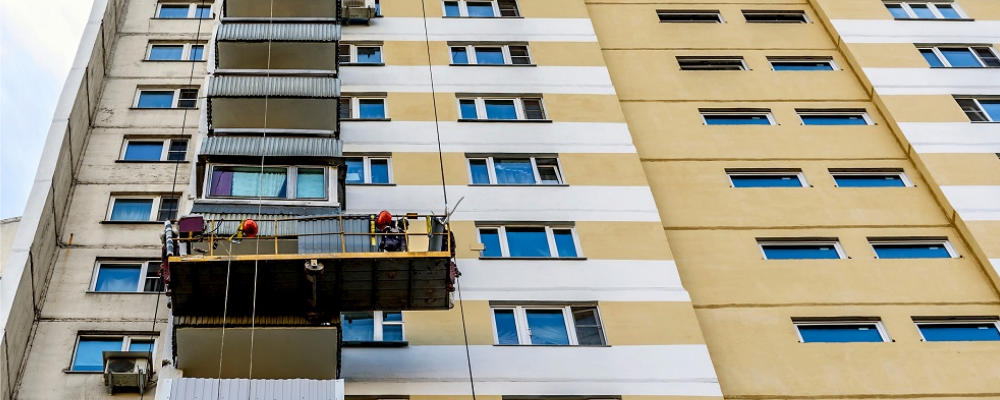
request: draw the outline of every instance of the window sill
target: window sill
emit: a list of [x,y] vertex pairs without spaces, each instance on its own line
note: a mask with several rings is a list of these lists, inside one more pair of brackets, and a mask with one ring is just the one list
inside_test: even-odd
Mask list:
[[1000,121],[970,121],[970,123],[977,124],[996,124],[1000,123]]
[[350,186],[373,186],[392,187],[397,185],[394,183],[345,183],[345,185]]
[[442,18],[447,19],[524,19],[524,16],[494,16],[490,17],[482,16],[442,16]]
[[563,345],[541,344],[494,344],[493,347],[524,347],[528,348],[537,347],[546,347],[569,348],[609,348],[613,346],[609,345]]
[[949,19],[943,18],[894,18],[895,21],[940,21],[961,22],[965,22],[976,21],[971,18],[953,18]]
[[537,67],[537,64],[471,64],[467,63],[463,64],[452,63],[448,66],[469,67]]
[[553,121],[549,119],[518,119],[514,120],[508,119],[465,119],[461,118],[456,121],[461,122],[491,123],[552,123]]
[[207,60],[156,60],[144,59],[143,62],[154,62],[175,63],[183,63],[202,62],[207,62]]
[[340,121],[345,122],[386,122],[391,121],[391,118],[341,118]]
[[189,108],[171,107],[130,107],[129,110],[198,110],[198,108],[196,107]]
[[349,63],[341,63],[338,65],[343,66],[363,66],[370,67],[383,66],[387,65],[383,62],[384,63],[367,63],[351,62]]
[[99,374],[103,374],[104,370],[96,371],[76,371],[65,369],[64,368],[63,373],[68,374],[78,374],[82,375]]
[[115,160],[115,163],[136,164],[140,163],[153,164],[183,164],[190,162],[186,160],[181,161],[159,160]]
[[106,220],[98,222],[101,224],[116,225],[154,225],[152,224],[162,225],[165,221],[119,221]]
[[150,294],[155,295],[162,294],[165,292],[149,292],[141,291],[143,292],[135,291],[131,292],[113,291],[99,291],[89,290],[84,293],[89,294],[121,294],[132,295],[137,294],[148,295]]
[[212,17],[206,18],[167,18],[155,17],[149,18],[152,20],[164,20],[185,21],[200,21],[211,20],[215,19],[213,15]]
[[929,68],[934,69],[1000,69],[1000,66],[961,66],[957,67],[951,66],[953,67],[939,66],[932,66]]
[[482,257],[482,256],[478,258],[481,260],[537,260],[560,261],[584,261],[588,259],[584,257]]
[[568,184],[470,184],[467,186],[474,187],[568,187]]
[[391,348],[408,347],[408,341],[342,341],[342,347],[372,348]]

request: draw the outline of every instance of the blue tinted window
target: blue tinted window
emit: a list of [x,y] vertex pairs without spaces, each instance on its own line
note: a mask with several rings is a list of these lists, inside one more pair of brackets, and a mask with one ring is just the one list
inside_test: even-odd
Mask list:
[[123,338],[81,338],[78,344],[72,368],[73,371],[103,371],[103,351],[122,351]]
[[100,292],[137,292],[142,269],[142,264],[129,264],[127,265],[103,265],[99,268],[97,280],[95,284],[94,290]]
[[362,47],[358,46],[357,49],[357,63],[382,63],[381,48],[377,47]]
[[477,110],[476,105],[474,100],[460,100],[460,118],[465,119],[477,119]]
[[181,60],[183,56],[184,45],[155,45],[150,48],[149,60]]
[[506,236],[510,257],[551,257],[547,235],[544,228],[507,227],[506,230]]
[[993,121],[1000,121],[1000,100],[979,100],[979,102],[986,114],[988,114]]
[[501,257],[502,255],[498,229],[480,229],[480,242],[484,245],[484,249],[481,253],[483,257]]
[[145,161],[156,161],[160,160],[163,146],[163,142],[129,142],[126,149],[124,160]]
[[800,115],[804,125],[867,125],[868,123],[862,115]]
[[953,67],[983,67],[976,56],[968,48],[941,48],[939,50],[944,57],[950,64]]
[[497,335],[497,344],[519,344],[514,314],[514,310],[494,310],[494,319]]
[[380,99],[359,99],[359,118],[364,119],[382,119],[386,118],[385,111],[384,101]]
[[926,341],[996,341],[1000,340],[1000,336],[995,323],[950,323],[946,324],[917,324],[923,336]]
[[504,60],[503,53],[501,48],[476,48],[476,54],[477,64],[504,64]]
[[829,70],[833,70],[832,65],[828,62],[780,62],[776,61],[771,63],[775,71],[810,71]]
[[883,342],[883,339],[875,324],[865,324],[863,325],[801,325],[797,326],[804,343],[823,342]]
[[509,100],[486,100],[485,104],[487,119],[496,120],[512,120],[517,119],[515,107],[513,101]]
[[152,341],[140,341],[132,340],[129,344],[128,351],[135,351],[150,352],[153,350],[154,344]]
[[538,345],[569,345],[569,339],[565,321],[564,315],[562,310],[526,310],[526,317],[531,339],[531,344]]
[[160,18],[188,18],[189,6],[187,5],[161,5],[160,10],[158,16]]
[[473,17],[493,17],[494,15],[493,7],[492,2],[467,2],[468,16]]
[[445,16],[452,17],[456,17],[460,16],[460,14],[458,2],[454,1],[448,1],[444,3],[445,9]]
[[529,159],[494,159],[494,167],[497,184],[535,184],[533,168]]
[[370,159],[371,183],[380,184],[386,184],[390,183],[389,176],[389,162],[385,159]]
[[474,159],[469,161],[470,165],[470,169],[472,184],[490,184],[487,162],[485,159]]
[[199,18],[206,19],[211,18],[211,6],[197,6],[196,9],[196,14],[195,18]]
[[703,116],[707,125],[771,125],[770,121],[766,115],[740,115],[736,114],[730,115],[703,114]]
[[144,91],[140,93],[140,98],[137,106],[140,108],[171,108],[173,105],[174,91]]
[[936,18],[934,14],[927,5],[923,4],[910,4],[910,7],[916,15],[917,17],[922,19],[927,18]]
[[873,247],[878,257],[885,259],[904,259],[927,258],[951,258],[951,255],[943,243],[936,243],[932,244],[873,244]]
[[838,187],[906,187],[905,183],[900,175],[871,175],[833,175]]
[[904,19],[908,19],[909,16],[900,4],[886,4],[886,8],[887,7],[894,18]]
[[921,54],[931,67],[944,67],[944,65],[932,49],[920,49]]
[[803,187],[802,183],[797,175],[730,175],[733,186],[737,188],[754,188],[777,187]]
[[354,313],[344,313],[342,319],[343,341],[374,341],[374,320],[373,313],[369,312],[356,312]]
[[153,199],[115,199],[110,221],[147,221],[150,219]]
[[347,170],[346,179],[346,183],[364,183],[364,163],[363,159],[347,159],[346,162]]
[[556,244],[558,255],[558,257],[576,257],[578,256],[574,239],[571,230],[554,230],[554,237]]
[[811,259],[837,259],[841,258],[839,253],[833,244],[813,245],[806,244],[802,245],[763,245],[762,247],[767,260]]
[[403,341],[403,329],[402,325],[383,325],[382,329],[383,331],[383,341]]
[[962,17],[951,5],[943,4],[936,4],[937,9],[942,15],[946,19],[961,19]]
[[466,49],[458,47],[453,47],[451,51],[452,57],[452,62],[456,64],[468,64],[468,55]]
[[203,60],[204,56],[203,54],[204,52],[204,46],[202,45],[194,45],[192,46],[191,47],[191,54],[189,58],[191,60]]

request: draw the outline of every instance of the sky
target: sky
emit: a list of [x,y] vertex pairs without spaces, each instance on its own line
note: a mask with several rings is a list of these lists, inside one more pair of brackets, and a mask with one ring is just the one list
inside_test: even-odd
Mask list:
[[74,57],[94,0],[0,0],[0,218],[20,216],[24,210],[58,98]]

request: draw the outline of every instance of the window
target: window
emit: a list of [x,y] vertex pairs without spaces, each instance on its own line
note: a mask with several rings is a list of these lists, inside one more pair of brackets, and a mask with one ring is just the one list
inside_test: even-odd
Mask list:
[[162,3],[158,5],[156,17],[163,19],[212,19],[211,4],[183,3]]
[[172,220],[176,218],[179,207],[180,194],[165,194],[163,195],[113,195],[106,221],[127,222],[139,222]]
[[918,47],[921,54],[932,68],[971,68],[1000,67],[1000,57],[995,49],[989,46],[970,46],[946,47],[943,46],[939,47]]
[[846,258],[840,246],[839,242],[835,239],[758,239],[758,244],[766,260],[793,260],[816,259],[839,259]]
[[745,170],[727,169],[727,174],[731,182],[732,187],[737,188],[763,188],[786,187],[804,187],[809,186],[800,170]]
[[956,100],[970,120],[973,122],[1000,122],[1000,98],[956,98]]
[[147,53],[146,60],[155,61],[204,61],[204,50],[205,46],[202,44],[182,43],[176,43],[172,44],[150,44]]
[[847,320],[835,319],[827,320],[813,319],[794,321],[801,343],[837,343],[860,342],[888,342],[888,336],[880,320],[866,318],[864,319]]
[[358,97],[346,96],[340,98],[340,119],[345,120],[383,120],[388,119],[387,114],[386,99],[383,97]]
[[207,172],[210,179],[206,188],[207,198],[250,198],[302,200],[327,200],[327,167],[286,166],[276,167],[244,166],[229,166],[213,165]]
[[606,344],[602,325],[597,307],[591,306],[540,306],[496,306],[492,308],[495,338],[495,343],[501,345],[567,345],[600,346]]
[[837,187],[853,188],[858,187],[908,187],[913,186],[901,170],[859,170],[845,169],[839,170],[831,169],[830,172],[834,179]]
[[104,372],[103,357],[103,351],[143,351],[153,353],[156,333],[148,335],[135,336],[80,335],[78,338],[70,370],[88,372]]
[[803,125],[871,125],[872,122],[865,110],[861,109],[795,109],[802,121]]
[[159,108],[196,108],[198,101],[198,88],[185,88],[181,89],[142,89],[138,90],[133,108],[142,108],[146,109]]
[[512,225],[510,226],[484,226],[478,228],[480,242],[486,247],[481,252],[481,258],[577,258],[582,257],[574,226],[518,226]]
[[160,260],[150,261],[99,261],[89,290],[97,292],[162,292],[164,288],[163,283],[158,274]]
[[800,10],[743,10],[742,13],[747,23],[808,23],[809,21],[804,11]]
[[339,47],[339,62],[342,64],[384,64],[382,53],[382,48],[381,44],[374,44],[370,45],[364,44],[341,44]]
[[121,158],[124,161],[185,161],[188,144],[188,139],[176,139],[154,140],[132,139],[127,138],[124,143]]
[[885,5],[895,19],[961,19],[966,18],[956,3],[948,1],[931,2],[921,1],[885,1]]
[[836,65],[830,57],[768,57],[774,71],[832,71],[838,69]]
[[515,0],[460,0],[458,1],[444,1],[444,17],[520,17],[519,10]]
[[471,65],[531,65],[531,61],[527,45],[516,45],[504,44],[484,45],[471,45],[451,46],[450,49],[452,64]]
[[546,116],[541,98],[479,98],[459,98],[458,101],[460,121],[465,120],[545,120]]
[[369,157],[352,157],[346,158],[346,164],[347,170],[346,183],[351,184],[388,184],[392,183],[391,165],[391,158],[387,157]]
[[904,239],[869,238],[869,241],[872,246],[877,258],[882,259],[912,259],[935,258],[956,258],[957,255],[954,249],[946,239]]
[[914,322],[921,334],[924,341],[1000,341],[1000,322],[995,318],[938,318],[923,319],[914,318]]
[[342,314],[343,341],[348,342],[402,342],[404,338],[403,320],[401,312],[391,312],[376,311],[372,312],[348,312]]
[[742,57],[730,57],[726,56],[712,57],[696,57],[678,56],[677,60],[681,70],[718,70],[741,71],[748,69]]
[[774,125],[775,122],[769,109],[736,110],[720,109],[700,109],[701,115],[706,125]]
[[554,157],[527,157],[506,156],[502,157],[472,157],[468,158],[471,185],[550,185],[563,183],[558,160]]
[[660,10],[656,12],[661,23],[723,23],[724,21],[718,10]]

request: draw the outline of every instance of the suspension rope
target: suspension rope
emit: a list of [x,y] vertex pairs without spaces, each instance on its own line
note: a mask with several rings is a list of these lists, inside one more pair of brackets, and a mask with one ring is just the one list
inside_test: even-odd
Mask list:
[[220,343],[219,362],[216,398],[218,400],[221,393],[222,374],[224,355],[224,344],[226,329],[226,324],[228,312],[228,307],[229,291],[231,271],[232,253],[232,241],[230,240],[228,244],[227,255],[226,284],[225,283],[224,302],[222,323]]

